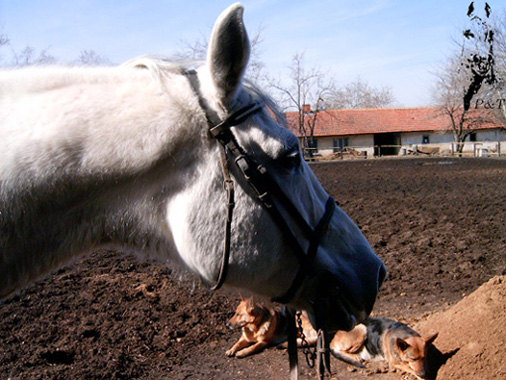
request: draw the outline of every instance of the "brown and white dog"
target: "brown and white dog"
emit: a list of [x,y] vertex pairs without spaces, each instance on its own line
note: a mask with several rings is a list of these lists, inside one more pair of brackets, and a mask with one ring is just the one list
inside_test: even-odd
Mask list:
[[[397,369],[412,374],[421,379],[427,378],[428,370],[427,356],[429,347],[439,334],[436,333],[426,338],[421,337],[418,333],[403,323],[388,319],[380,318],[370,318],[350,331],[338,331],[334,336],[330,344],[331,353],[337,358],[347,363],[363,368],[365,363],[371,361],[386,361],[391,369]],[[246,298],[242,299],[234,315],[229,321],[228,325],[232,328],[242,328],[242,334],[240,340],[225,354],[241,358],[261,351],[266,347],[278,345],[285,342],[287,337],[287,314],[285,309],[262,306],[254,302],[252,298]],[[317,333],[312,326],[306,312],[302,312],[301,320],[306,342],[310,345],[316,345]],[[303,341],[298,337],[297,342],[300,347]]]
[[421,379],[427,378],[428,372],[428,363],[427,356],[429,347],[436,338],[438,333],[426,338],[421,337],[418,333],[403,323],[384,318],[370,318],[363,324],[359,324],[350,332],[338,331],[331,342],[330,347],[332,354],[339,359],[359,367],[364,367],[364,363],[368,361],[378,361],[383,360],[387,361],[391,369],[397,369],[412,374]]
[[287,334],[287,318],[286,313],[283,308],[266,307],[255,303],[253,298],[243,298],[241,295],[241,301],[234,315],[229,321],[227,325],[232,328],[242,328],[242,334],[238,342],[230,349],[225,352],[229,356],[234,356],[240,358],[262,351],[265,347],[277,345],[286,340]]

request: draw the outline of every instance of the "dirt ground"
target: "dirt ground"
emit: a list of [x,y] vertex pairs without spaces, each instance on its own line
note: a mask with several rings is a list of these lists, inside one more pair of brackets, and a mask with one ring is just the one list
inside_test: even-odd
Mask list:
[[444,358],[445,364],[438,372],[440,378],[456,380],[461,379],[506,379],[506,276],[496,276],[483,285],[470,295],[465,297],[458,303],[445,311],[436,313],[417,324],[416,328],[424,335],[432,331],[439,331],[437,348],[446,354]]
[[[374,314],[407,322],[423,333],[441,332],[436,341],[434,374],[440,379],[505,379],[506,278],[499,276],[506,274],[506,159],[430,159],[370,160],[315,164],[313,169],[329,192],[360,226],[376,251],[386,262],[389,274],[378,299]],[[227,358],[224,353],[238,338],[240,333],[226,328],[225,324],[237,305],[238,295],[224,291],[213,294],[188,275],[174,271],[159,263],[144,263],[112,251],[97,251],[56,272],[0,304],[0,379],[288,379],[288,361],[286,351],[274,348],[245,359]],[[355,370],[334,359],[332,379],[409,379],[408,375],[388,372],[381,366]],[[313,378],[315,371],[307,367],[300,355],[302,378]]]

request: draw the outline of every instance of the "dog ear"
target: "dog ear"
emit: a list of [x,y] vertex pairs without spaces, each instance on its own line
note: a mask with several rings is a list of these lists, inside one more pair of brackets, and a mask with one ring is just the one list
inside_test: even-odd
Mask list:
[[241,301],[245,301],[246,300],[242,294],[240,293],[239,293],[241,300]]
[[401,352],[403,352],[407,350],[410,346],[406,341],[400,338],[397,338],[396,343],[397,346]]
[[438,332],[435,333],[428,337],[424,338],[426,344],[428,345],[433,343],[434,341],[438,336]]
[[253,308],[255,304],[254,303],[253,297],[251,296],[246,299],[246,303],[248,307],[249,308]]

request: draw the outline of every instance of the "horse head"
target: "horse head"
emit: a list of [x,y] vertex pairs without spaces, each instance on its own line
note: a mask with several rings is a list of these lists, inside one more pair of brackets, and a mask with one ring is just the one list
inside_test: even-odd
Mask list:
[[[231,226],[231,248],[226,285],[270,297],[298,308],[307,310],[314,324],[329,330],[350,329],[358,321],[365,320],[371,311],[379,288],[386,274],[385,266],[373,251],[358,227],[329,196],[302,157],[298,139],[276,116],[276,107],[267,97],[243,80],[250,53],[250,45],[242,17],[244,8],[239,4],[234,4],[222,13],[216,22],[212,33],[205,64],[199,67],[188,82],[193,91],[192,106],[199,116],[205,142],[200,153],[202,159],[194,182],[168,203],[167,217],[179,252],[184,261],[210,283],[216,280],[220,267],[220,257],[224,236],[223,223],[226,199],[222,185],[225,175],[219,161],[223,151],[236,185],[235,213]],[[208,131],[214,128],[227,128],[212,135]]]

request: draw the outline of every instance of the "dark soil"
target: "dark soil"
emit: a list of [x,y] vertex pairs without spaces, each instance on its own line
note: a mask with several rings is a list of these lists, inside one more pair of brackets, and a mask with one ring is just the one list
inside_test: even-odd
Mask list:
[[[237,295],[221,291],[213,294],[188,275],[175,272],[160,263],[143,263],[115,252],[102,250],[92,253],[29,287],[0,305],[0,379],[244,379],[288,379],[288,363],[286,351],[273,348],[246,359],[227,358],[224,353],[238,338],[241,333],[225,328],[238,302]],[[382,289],[374,314],[404,321],[412,325],[447,309],[494,276],[506,273],[506,160],[492,159],[436,159],[371,160],[317,164],[312,167],[329,192],[361,227],[376,251],[384,260],[389,270],[389,276]],[[383,369],[350,371],[346,365],[333,360],[333,379],[401,379],[400,373],[385,373]],[[460,346],[446,344],[449,339],[441,333],[435,346],[453,350]],[[303,378],[315,375],[300,356]],[[451,365],[452,370],[470,364],[455,362],[460,356],[456,354]],[[483,355],[503,355],[504,351],[483,350]],[[468,370],[463,378],[473,378],[473,367]],[[439,372],[438,380],[444,378],[446,363]],[[493,358],[486,363],[500,363],[504,361]],[[492,367],[488,373],[504,373]],[[454,334],[467,334],[457,328]]]

